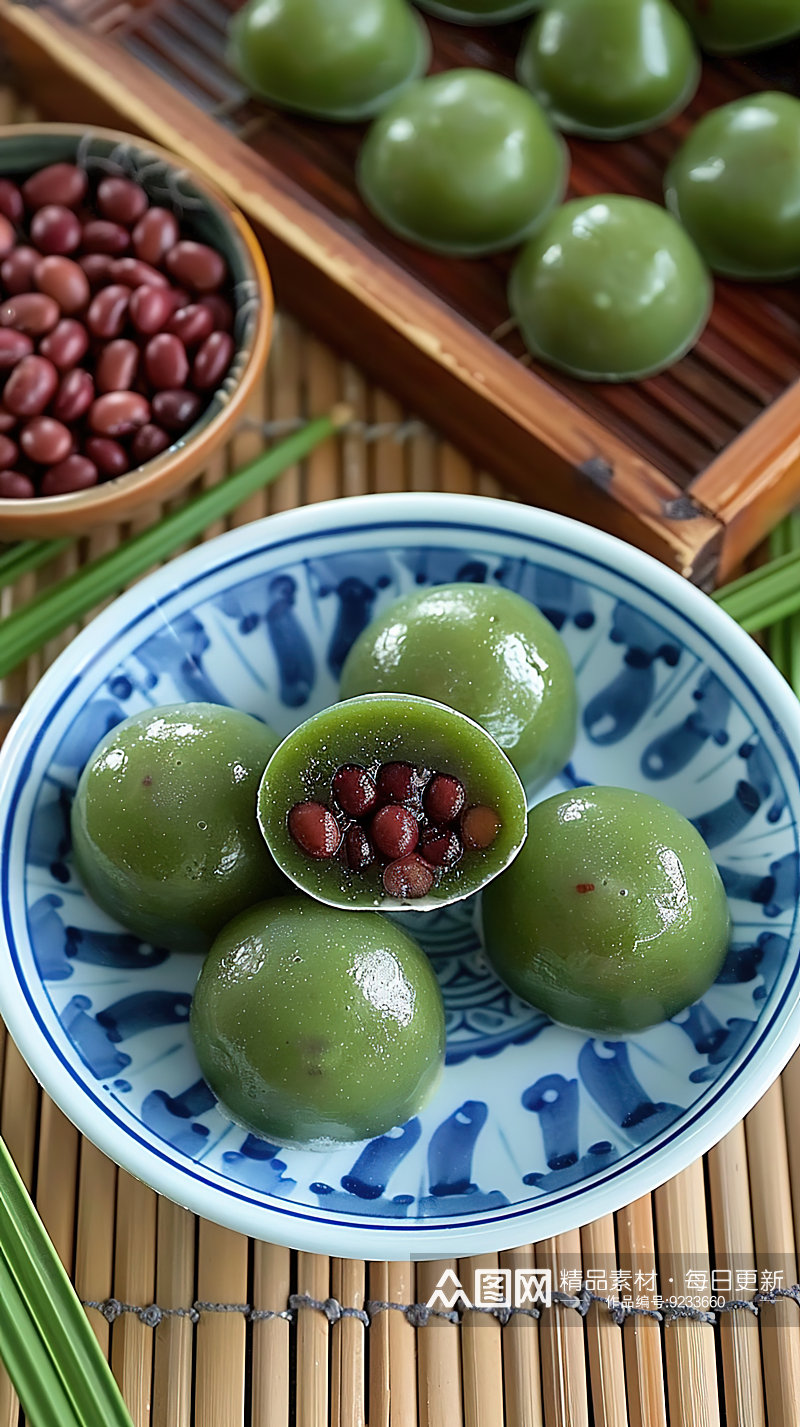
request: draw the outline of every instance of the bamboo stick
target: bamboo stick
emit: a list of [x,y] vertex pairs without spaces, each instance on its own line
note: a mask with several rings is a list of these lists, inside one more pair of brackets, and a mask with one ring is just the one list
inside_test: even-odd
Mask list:
[[360,371],[347,362],[342,368],[342,378],[345,401],[353,413],[353,420],[343,432],[341,442],[342,480],[342,496],[349,497],[365,494],[371,488],[368,465],[368,450],[364,430],[368,420],[368,396],[366,380]]
[[[31,1191],[32,1185],[39,1103],[39,1092],[37,1084],[12,1040],[7,1037],[2,1092],[2,1107],[0,1111],[0,1129],[25,1185]],[[0,1427],[17,1427],[19,1416],[19,1400],[5,1370],[0,1364]]]
[[[301,1308],[298,1315],[297,1338],[297,1386],[296,1427],[327,1427],[329,1403],[329,1325],[323,1313],[310,1308]],[[328,1257],[302,1252],[298,1254],[297,1279],[298,1293],[308,1295],[315,1300],[324,1302],[330,1295],[330,1261]]]
[[[290,1325],[287,1319],[277,1317],[254,1321],[252,1331],[252,1427],[288,1427],[290,1404],[290,1379],[289,1375]],[[257,1241],[254,1245],[253,1301],[255,1308],[281,1312],[287,1307],[290,1291],[291,1254],[288,1249]]]
[[[389,1374],[393,1427],[416,1427],[418,1416],[415,1330],[402,1313],[393,1310],[380,1316],[388,1319]],[[414,1304],[417,1300],[415,1266],[408,1262],[396,1262],[388,1265],[388,1301],[403,1304]]]
[[[659,1326],[655,1319],[641,1316],[628,1318],[623,1329],[630,1427],[666,1427],[667,1420],[661,1337]],[[652,1200],[647,1194],[620,1211],[616,1215],[620,1265],[630,1272],[634,1280],[638,1273],[646,1283],[656,1267]]]
[[[191,1417],[194,1328],[190,1318],[181,1316],[164,1318],[155,1330],[153,1406],[152,1415],[153,1427],[190,1427]],[[156,1303],[162,1308],[187,1308],[194,1300],[196,1219],[190,1212],[161,1197],[157,1206]]]
[[[688,1273],[695,1268],[709,1274],[708,1232],[702,1160],[698,1160],[655,1192],[655,1202],[659,1248],[661,1293],[668,1297],[671,1293],[664,1281],[674,1277],[676,1294],[692,1294]],[[665,1338],[669,1408],[671,1420],[692,1422],[697,1427],[719,1427],[720,1418],[716,1361],[715,1329],[712,1325],[691,1319],[680,1319],[666,1327]]]
[[[503,1427],[503,1395],[501,1325],[496,1318],[482,1313],[466,1311],[462,1321],[462,1368],[465,1427]],[[487,1254],[461,1260],[459,1266],[459,1276],[474,1302],[474,1277],[476,1273],[497,1271],[499,1267],[498,1255]]]
[[[393,432],[370,442],[368,449],[368,471],[369,489],[377,493],[400,491],[404,489],[406,476],[406,459],[404,447]],[[383,391],[377,389],[372,392],[368,407],[368,420],[378,426],[386,425],[396,427],[402,422],[404,413],[399,403]]]
[[[504,1328],[502,1341],[505,1397],[508,1427],[542,1427],[543,1415],[538,1321],[527,1316],[515,1315]],[[527,1270],[535,1268],[534,1246],[529,1245],[500,1256],[500,1266],[510,1269],[513,1276],[516,1269]]]
[[[781,1083],[784,1105],[785,1120],[788,1128],[797,1126],[800,1121],[800,1050],[794,1054],[783,1073]],[[794,1232],[796,1244],[800,1242],[800,1138],[795,1131],[787,1134],[787,1148],[794,1217]]]
[[[111,1296],[113,1275],[117,1168],[89,1140],[81,1139],[78,1181],[78,1207],[76,1236],[75,1285],[80,1299],[103,1302]],[[88,1315],[97,1339],[108,1357],[110,1348],[110,1324],[98,1310],[88,1310]]]
[[[427,1325],[417,1330],[419,1412],[420,1427],[463,1427],[460,1329],[444,1319],[431,1318]],[[456,1260],[443,1260],[418,1264],[416,1272],[418,1299],[424,1303],[431,1297],[442,1274],[448,1269],[457,1274]]]
[[[329,409],[326,403],[330,400],[332,408],[342,397],[339,364],[334,355],[313,337],[307,336],[305,345],[307,366],[308,400],[312,410],[317,403],[323,403],[320,409]],[[340,442],[329,441],[308,456],[306,465],[305,502],[310,504],[335,498],[341,494],[342,478]]]
[[[116,1232],[114,1272],[114,1296],[121,1301],[138,1306],[146,1306],[153,1302],[155,1289],[156,1201],[155,1193],[121,1169],[118,1174]],[[150,1419],[153,1342],[153,1330],[133,1314],[125,1314],[115,1322],[112,1334],[111,1357],[112,1368],[136,1427],[149,1427]]]
[[[739,1123],[707,1156],[711,1201],[715,1268],[731,1273],[731,1291],[728,1297],[745,1297],[737,1285],[737,1270],[756,1265],[750,1200],[744,1124]],[[765,1417],[758,1321],[744,1309],[720,1315],[720,1336],[727,1421],[753,1427],[764,1427]]]
[[[745,1121],[756,1255],[760,1279],[764,1272],[782,1271],[784,1287],[796,1283],[797,1275],[785,1122],[780,1082],[776,1081]],[[769,1427],[795,1427],[800,1400],[800,1338],[797,1331],[797,1305],[780,1298],[774,1305],[764,1306],[760,1312],[761,1341]]]
[[[369,1333],[369,1427],[390,1427],[392,1411],[390,1380],[390,1320],[394,1315],[389,1309],[376,1314],[372,1320]],[[374,1302],[385,1302],[392,1301],[389,1285],[389,1265],[384,1262],[372,1262],[369,1268],[370,1297]]]
[[[291,422],[302,416],[309,408],[305,402],[304,377],[301,361],[303,346],[302,334],[296,322],[282,311],[277,317],[272,355],[267,367],[270,396],[269,412],[272,420]],[[301,470],[295,466],[288,469],[268,488],[269,512],[276,512],[294,508],[301,504]]]
[[[202,1313],[196,1332],[195,1397],[195,1427],[240,1427],[244,1419],[245,1346],[246,1326],[243,1311]],[[248,1242],[245,1237],[200,1218],[198,1237],[197,1266],[197,1297],[200,1302],[246,1304],[248,1293]]]
[[[354,1316],[346,1316],[333,1325],[331,1332],[331,1427],[365,1427],[364,1378],[365,1361],[364,1350],[364,1325]],[[344,1306],[363,1310],[365,1299],[365,1265],[361,1260],[333,1259],[331,1267],[332,1295]]]
[[[583,1320],[574,1309],[555,1304],[543,1313],[539,1326],[539,1337],[545,1422],[550,1427],[589,1427],[589,1411],[585,1357]],[[556,1237],[543,1240],[534,1246],[537,1267],[551,1269],[553,1288],[560,1288],[562,1270],[581,1264],[580,1233],[576,1230]]]
[[[595,1427],[628,1427],[628,1418],[622,1333],[604,1305],[592,1305],[585,1320]],[[600,1272],[603,1285],[595,1291],[606,1297],[613,1297],[614,1272],[618,1266],[613,1215],[607,1215],[588,1225],[580,1232],[585,1267]]]

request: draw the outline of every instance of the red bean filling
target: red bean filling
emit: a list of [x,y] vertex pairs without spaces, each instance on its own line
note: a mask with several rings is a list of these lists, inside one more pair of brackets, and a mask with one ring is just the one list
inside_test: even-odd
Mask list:
[[302,851],[315,860],[328,860],[337,856],[348,870],[358,874],[380,862],[383,866],[382,879],[386,893],[400,900],[412,900],[427,895],[440,877],[460,861],[466,849],[483,850],[493,843],[502,825],[496,811],[483,805],[467,806],[466,791],[458,778],[403,762],[392,762],[368,769],[358,764],[343,764],[333,776],[331,806],[316,800],[296,803],[288,815],[288,832]]
[[0,458],[0,498],[64,495],[119,475],[155,457],[189,429],[227,373],[235,351],[232,307],[221,291],[231,280],[221,255],[183,232],[174,213],[151,203],[145,189],[126,176],[100,175],[97,182],[75,164],[59,163],[42,168],[19,184],[0,178],[0,430],[11,437]]

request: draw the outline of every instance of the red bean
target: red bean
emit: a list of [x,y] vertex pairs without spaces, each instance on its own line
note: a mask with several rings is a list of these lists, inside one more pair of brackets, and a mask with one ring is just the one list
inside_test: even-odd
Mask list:
[[90,296],[89,281],[84,271],[77,263],[64,256],[46,256],[38,264],[34,273],[34,279],[38,289],[54,299],[65,314],[79,311],[88,303]]
[[40,415],[31,419],[22,429],[20,436],[20,445],[25,455],[37,464],[52,466],[62,462],[72,452],[73,442],[72,434],[66,425],[50,416]]
[[0,213],[8,219],[12,224],[17,225],[21,223],[24,213],[24,205],[22,195],[18,186],[7,178],[0,178]]
[[36,493],[33,482],[28,476],[13,470],[2,470],[0,474],[0,498],[21,499],[33,498]]
[[0,328],[0,371],[8,370],[15,366],[22,358],[33,352],[33,341],[28,335],[11,328]]
[[124,177],[108,176],[101,181],[97,190],[97,205],[103,217],[115,223],[129,227],[138,221],[146,210],[149,202],[146,192],[135,182]]
[[88,420],[92,431],[99,435],[114,437],[125,436],[148,422],[150,415],[150,404],[141,394],[129,391],[116,391],[102,395],[96,399],[89,411]]
[[463,855],[463,847],[456,832],[446,827],[435,827],[427,830],[420,839],[419,850],[421,856],[433,866],[447,869],[455,865]]
[[381,765],[378,772],[377,785],[377,797],[380,804],[405,802],[416,798],[419,790],[419,776],[417,771],[409,762],[394,762]]
[[200,397],[194,392],[187,390],[162,390],[155,394],[152,401],[153,416],[160,425],[173,434],[181,434],[191,426],[199,414],[202,404]]
[[131,453],[136,465],[142,464],[154,458],[168,448],[171,443],[171,438],[163,429],[152,423],[147,423],[137,431],[131,443]]
[[82,323],[73,318],[65,318],[39,343],[40,353],[62,371],[69,370],[82,360],[89,348],[89,335]]
[[358,872],[362,871],[374,861],[374,851],[368,837],[361,826],[354,824],[347,829],[344,836],[343,849],[345,862],[350,870]]
[[179,338],[173,335],[161,332],[151,338],[145,347],[144,358],[147,377],[151,384],[159,390],[181,388],[187,380],[189,373],[189,362],[184,348]]
[[393,861],[385,868],[382,879],[385,890],[391,896],[401,899],[414,899],[427,895],[433,886],[434,874],[430,866],[416,853],[404,858]]
[[476,805],[467,809],[461,817],[461,834],[465,848],[480,850],[487,848],[494,842],[501,827],[500,819],[494,810],[484,805]]
[[5,300],[0,307],[0,325],[13,328],[33,336],[40,336],[49,332],[57,325],[61,314],[57,303],[43,292],[28,292],[15,295]]
[[98,392],[105,393],[114,391],[129,390],[133,387],[137,377],[139,360],[139,349],[135,343],[126,339],[117,339],[108,343],[99,354],[96,367],[96,382]]
[[53,255],[65,255],[76,250],[81,240],[81,226],[77,217],[69,208],[58,205],[48,205],[36,211],[30,226],[31,239],[41,253]]
[[11,431],[16,427],[18,419],[15,414],[6,410],[4,406],[0,406],[0,433],[5,434]]
[[374,808],[376,801],[376,789],[375,782],[365,768],[359,765],[349,764],[341,766],[336,772],[332,782],[333,793],[343,812],[349,817],[359,818]]
[[131,463],[125,448],[117,441],[104,437],[89,437],[85,442],[84,447],[85,453],[106,477],[116,477],[130,470]]
[[176,310],[166,325],[166,330],[180,338],[185,347],[196,346],[207,338],[214,329],[213,317],[209,309],[198,304],[191,304]]
[[91,287],[96,289],[110,280],[111,269],[115,261],[110,255],[99,253],[92,253],[80,256],[77,260],[89,280]]
[[4,257],[12,251],[15,245],[16,239],[16,234],[13,226],[9,219],[4,215],[0,213],[0,256]]
[[318,860],[324,860],[333,857],[338,849],[341,839],[341,832],[332,813],[323,804],[313,801],[306,801],[293,806],[288,815],[288,829],[291,837],[308,856]]
[[136,329],[144,335],[151,335],[162,330],[174,309],[173,295],[169,288],[142,286],[134,290],[130,303],[130,319]]
[[18,448],[16,443],[4,434],[0,434],[0,469],[4,470],[12,468],[18,457]]
[[457,778],[444,774],[436,774],[426,788],[422,804],[428,817],[434,823],[446,823],[456,820],[465,805],[465,789]]
[[386,856],[394,859],[406,856],[416,848],[419,836],[419,827],[416,819],[411,811],[399,805],[391,804],[380,809],[373,817],[370,828],[371,838],[376,848]]
[[192,381],[194,386],[203,391],[217,388],[230,367],[235,348],[233,339],[228,332],[215,331],[204,341],[196,353],[192,367]]
[[30,355],[23,358],[13,370],[6,383],[3,395],[4,406],[15,416],[29,417],[40,414],[52,399],[58,384],[58,373],[52,362],[39,355]]
[[211,312],[215,329],[226,331],[232,331],[234,319],[233,310],[229,302],[218,293],[212,293],[199,299],[199,305],[206,308]]
[[52,413],[57,419],[66,423],[73,423],[79,420],[88,410],[95,398],[95,386],[91,374],[83,368],[77,367],[67,373],[62,379],[52,405]]
[[137,223],[133,231],[133,247],[137,257],[154,265],[160,264],[166,254],[179,240],[179,226],[176,217],[170,210],[155,206],[150,208]]
[[153,266],[134,257],[126,256],[111,261],[110,276],[113,281],[122,283],[132,288],[138,288],[142,286],[161,288],[170,288],[169,281],[163,273]]
[[81,240],[83,251],[88,254],[98,253],[106,255],[120,256],[130,248],[130,235],[127,229],[116,223],[103,219],[91,219],[84,225]]
[[41,260],[41,256],[34,248],[22,245],[10,253],[0,265],[0,277],[8,294],[13,296],[32,290],[35,270]]
[[92,487],[98,483],[98,469],[90,459],[80,454],[71,454],[59,463],[53,466],[44,474],[40,489],[42,496],[67,494]]
[[112,284],[98,291],[90,304],[87,314],[87,324],[93,335],[107,339],[119,336],[123,330],[126,322],[131,294],[131,288],[117,284]]
[[213,292],[221,286],[225,278],[226,270],[224,259],[216,250],[205,244],[189,240],[180,240],[165,255],[165,264],[171,275],[181,283],[193,290],[204,293]]
[[26,180],[22,187],[22,194],[29,208],[37,209],[50,204],[58,204],[74,210],[81,202],[87,193],[88,183],[86,172],[73,164],[62,162],[47,166],[39,170]]

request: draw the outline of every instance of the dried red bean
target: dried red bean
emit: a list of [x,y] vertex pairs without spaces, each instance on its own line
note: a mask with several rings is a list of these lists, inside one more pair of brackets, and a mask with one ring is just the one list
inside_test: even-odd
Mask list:
[[34,248],[23,245],[10,252],[0,266],[0,278],[8,294],[14,296],[21,293],[31,291],[34,284],[34,272],[42,257]]
[[139,358],[139,349],[135,343],[124,338],[111,341],[101,351],[98,358],[95,372],[97,391],[102,393],[125,390],[129,390],[134,386],[138,372]]
[[447,823],[455,820],[461,812],[466,802],[464,787],[457,778],[444,774],[436,774],[431,780],[424,793],[423,804],[427,816],[435,823]]
[[463,846],[456,832],[445,827],[434,827],[425,831],[420,839],[419,848],[420,855],[433,866],[447,869],[455,865],[463,855]]
[[110,271],[110,275],[113,281],[124,283],[132,288],[138,288],[143,286],[168,289],[173,292],[168,280],[164,274],[151,265],[131,256],[128,256],[112,260]]
[[391,804],[381,808],[374,816],[370,825],[370,834],[374,846],[387,857],[394,859],[402,858],[414,851],[419,837],[419,826],[412,812],[406,808],[396,804]]
[[77,422],[88,410],[95,398],[95,386],[91,374],[83,368],[77,367],[67,373],[62,379],[52,405],[52,413],[57,419],[66,423]]
[[362,871],[375,861],[374,850],[363,828],[355,823],[345,831],[343,842],[343,854],[345,863],[350,870],[357,872]]
[[112,439],[104,437],[89,437],[84,444],[85,455],[97,466],[104,476],[111,478],[122,475],[131,468],[131,462],[125,448],[118,442]]
[[184,346],[178,337],[161,331],[151,338],[145,347],[144,360],[147,377],[152,386],[160,390],[182,388],[189,376],[189,363]]
[[97,190],[97,205],[103,217],[117,224],[131,226],[139,220],[148,207],[149,200],[145,191],[137,183],[124,177],[108,176],[101,181]]
[[52,362],[39,355],[30,355],[23,358],[13,370],[6,383],[3,395],[4,406],[15,416],[29,417],[40,414],[52,399],[58,384],[58,373]]
[[192,383],[200,390],[210,390],[218,387],[229,368],[235,349],[233,338],[227,332],[215,331],[204,341],[196,353],[192,367]]
[[293,806],[288,815],[288,830],[295,843],[309,856],[318,860],[328,859],[336,855],[341,839],[341,832],[331,811],[321,803],[313,801],[306,801]]
[[138,393],[129,391],[118,391],[105,394],[97,398],[89,410],[88,419],[92,431],[98,435],[114,437],[125,436],[147,423],[150,416],[150,406],[145,397]]
[[55,300],[63,313],[70,314],[81,310],[89,302],[90,294],[89,281],[85,273],[78,263],[64,256],[45,256],[37,265],[34,272],[34,280],[37,288]]
[[20,435],[20,445],[25,455],[37,464],[52,466],[64,461],[72,451],[73,443],[72,435],[68,427],[61,422],[47,415],[40,415],[31,419],[22,429]]
[[218,293],[213,293],[200,298],[198,304],[210,311],[213,319],[215,329],[228,332],[233,330],[234,315],[233,310],[229,302]]
[[112,284],[95,293],[87,312],[87,324],[93,335],[106,339],[119,336],[125,327],[131,294],[131,288],[118,284]]
[[92,487],[98,483],[98,470],[92,461],[80,454],[73,454],[51,468],[44,474],[39,492],[44,496],[67,494]]
[[104,219],[90,219],[83,227],[81,238],[82,249],[87,254],[96,253],[118,257],[129,250],[131,239],[128,230],[120,225]]
[[24,357],[33,352],[33,341],[31,337],[12,328],[1,328],[0,333],[0,371],[5,371],[11,369]]
[[137,431],[131,443],[131,454],[135,464],[139,465],[153,459],[164,451],[170,446],[172,439],[163,429],[152,423],[147,423]]
[[0,406],[0,433],[6,434],[14,429],[18,423],[18,419],[16,415],[6,410],[4,406]]
[[188,347],[196,346],[207,338],[214,329],[213,317],[209,309],[198,304],[191,304],[175,311],[166,325],[166,330],[175,335]]
[[162,262],[167,252],[179,241],[179,226],[176,217],[170,210],[155,206],[148,209],[133,229],[133,247],[137,257],[150,264],[157,265]]
[[501,822],[495,810],[483,805],[473,805],[465,811],[461,819],[461,835],[465,848],[480,850],[487,848],[494,842],[501,827]]
[[161,331],[174,311],[174,302],[171,289],[164,287],[139,286],[133,293],[130,302],[129,313],[132,324],[142,335],[152,335]]
[[57,325],[39,344],[39,351],[62,371],[66,371],[77,365],[83,358],[89,348],[89,335],[82,323],[73,318],[64,318]]
[[41,208],[35,213],[30,226],[30,233],[33,243],[41,253],[48,255],[65,255],[75,251],[79,246],[81,239],[81,225],[75,214],[67,207],[52,204]]
[[28,178],[22,186],[22,196],[30,209],[39,209],[45,205],[58,204],[71,209],[76,208],[82,201],[87,193],[88,181],[85,171],[74,164],[60,162],[42,168]]
[[40,336],[51,331],[56,325],[61,315],[58,305],[52,298],[41,292],[26,292],[6,299],[0,306],[0,325],[4,327],[12,327],[31,336]]
[[12,468],[18,457],[18,449],[17,444],[4,434],[0,434],[0,469],[4,470]]
[[207,245],[193,240],[180,240],[167,251],[164,259],[166,268],[177,281],[195,291],[209,294],[219,288],[225,280],[226,272],[225,262],[219,252]]
[[380,804],[393,803],[402,803],[416,798],[419,786],[419,777],[417,771],[409,762],[395,762],[381,765],[378,772],[377,783],[377,799]]
[[28,476],[13,470],[1,470],[0,475],[0,498],[15,499],[26,499],[33,498],[36,493],[33,482]]
[[16,234],[13,226],[10,220],[4,215],[0,213],[0,256],[4,257],[11,252],[15,245],[16,241]]
[[111,271],[115,260],[107,254],[97,253],[90,253],[79,257],[77,261],[85,273],[93,289],[97,289],[110,280]]
[[369,812],[376,804],[376,787],[374,781],[365,768],[359,765],[343,765],[336,771],[332,783],[333,793],[344,813],[349,817],[360,817]]
[[181,434],[192,425],[199,413],[202,405],[200,397],[194,392],[187,390],[163,390],[155,394],[152,401],[152,409],[153,415],[158,424],[173,434]]
[[428,894],[433,886],[434,874],[430,866],[417,853],[391,862],[384,870],[382,881],[387,894],[402,900],[419,898]]
[[4,216],[14,225],[20,225],[24,214],[24,204],[21,192],[18,186],[7,178],[0,178],[0,213]]

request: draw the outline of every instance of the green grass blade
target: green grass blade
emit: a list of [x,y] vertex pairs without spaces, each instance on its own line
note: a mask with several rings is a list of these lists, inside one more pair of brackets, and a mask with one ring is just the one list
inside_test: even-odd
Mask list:
[[68,548],[73,542],[68,539],[57,539],[46,541],[25,541],[10,547],[0,554],[0,589],[10,585],[25,574],[35,570],[44,565]]
[[26,1307],[4,1254],[0,1251],[0,1355],[17,1392],[30,1427],[86,1427],[84,1420],[76,1416],[71,1402],[65,1393],[61,1379],[39,1334],[28,1318]]

